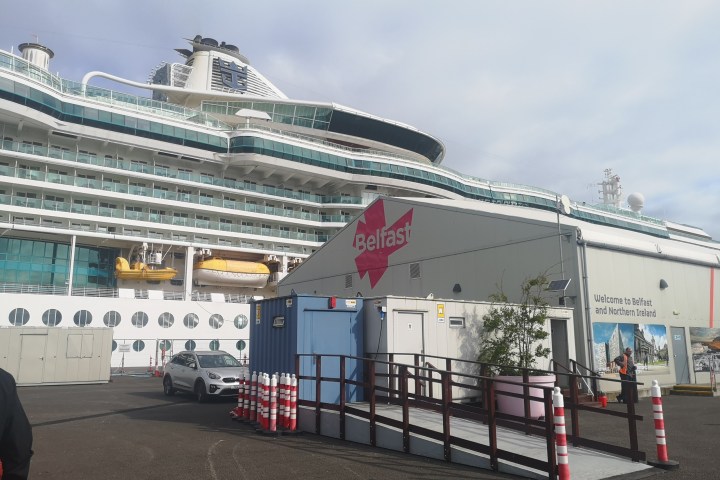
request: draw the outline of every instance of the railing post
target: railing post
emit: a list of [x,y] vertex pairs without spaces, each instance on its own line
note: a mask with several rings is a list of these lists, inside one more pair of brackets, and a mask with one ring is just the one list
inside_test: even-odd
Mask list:
[[579,400],[578,383],[580,377],[575,374],[573,374],[571,378],[571,403],[570,408],[571,416],[570,414],[571,422],[572,440],[573,446],[578,446],[580,436],[579,417],[578,404]]
[[[487,389],[487,384],[484,380],[488,377],[487,373],[487,369],[485,364],[481,364],[480,370],[480,374],[483,378],[480,383],[482,387],[481,392],[482,401],[483,409],[487,412],[489,412],[489,404],[490,400],[489,393]],[[488,418],[486,414],[484,417],[484,423],[487,424]]]
[[414,401],[415,399],[414,405],[417,406],[417,401],[418,397],[421,393],[420,366],[420,354],[414,354],[414,363],[415,367],[414,371],[415,373],[414,388]]
[[320,354],[316,354],[315,357],[316,361],[315,376],[316,385],[315,383],[315,434],[321,434],[321,370],[321,358],[322,358]]
[[388,385],[389,389],[388,396],[390,398],[397,396],[397,380],[395,372],[394,358],[394,354],[390,353],[388,356]]
[[376,365],[375,360],[369,360],[368,370],[369,388],[369,395],[370,409],[369,416],[370,438],[370,442],[371,446],[376,446],[376,406],[375,383],[375,369]]
[[484,389],[487,393],[488,402],[486,403],[486,407],[488,414],[488,426],[490,466],[493,471],[498,471],[499,467],[498,461],[497,428],[495,412],[495,388],[494,381],[489,377],[484,380],[485,387]]
[[450,417],[450,405],[452,400],[450,382],[450,372],[441,372],[442,398],[443,431],[444,459],[449,462],[451,461],[451,445],[450,440],[451,436]]
[[345,441],[345,416],[346,394],[346,385],[345,381],[346,367],[346,356],[341,355],[339,361],[340,359],[340,377],[339,381],[340,391],[340,439]]
[[[526,419],[530,418],[530,403],[529,394],[530,396],[529,387],[529,371],[526,369],[524,369],[522,374],[523,390],[523,398],[524,416]],[[530,425],[527,421],[524,422],[525,428],[525,434],[530,436]]]
[[409,453],[410,449],[409,414],[408,382],[408,370],[406,365],[401,365],[399,371],[401,378],[401,390],[403,434],[403,449],[405,453]]
[[626,394],[630,442],[630,447],[632,456],[631,459],[635,462],[640,462],[639,447],[637,433],[637,429],[635,403],[636,396],[635,391],[636,385],[634,381],[632,383],[628,381],[626,389],[627,396]]

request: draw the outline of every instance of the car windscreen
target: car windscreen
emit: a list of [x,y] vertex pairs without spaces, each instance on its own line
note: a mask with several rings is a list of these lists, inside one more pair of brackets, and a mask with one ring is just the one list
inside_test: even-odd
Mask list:
[[241,365],[235,358],[230,355],[198,355],[198,359],[200,364],[200,367],[205,368],[212,368],[235,367],[240,367]]

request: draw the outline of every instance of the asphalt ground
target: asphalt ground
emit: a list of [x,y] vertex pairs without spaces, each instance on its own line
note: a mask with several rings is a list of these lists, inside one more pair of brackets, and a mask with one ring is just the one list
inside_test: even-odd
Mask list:
[[[220,400],[198,405],[190,395],[163,396],[160,379],[149,377],[114,376],[109,384],[29,387],[19,387],[20,398],[33,426],[35,454],[31,466],[31,479],[241,479],[245,480],[310,479],[437,479],[444,478],[495,479],[515,477],[304,433],[300,435],[275,437],[257,434],[251,426],[230,420],[228,413],[235,401]],[[663,399],[670,460],[680,461],[680,469],[672,472],[654,470],[643,478],[668,480],[720,478],[714,461],[720,447],[720,398],[705,398],[668,396]],[[628,445],[626,421],[585,414],[580,418],[581,434],[592,432],[593,438]],[[647,452],[648,460],[657,459],[650,398],[642,398],[637,406],[638,413],[646,418],[639,428],[640,448]],[[607,408],[620,410],[626,406],[610,403]]]

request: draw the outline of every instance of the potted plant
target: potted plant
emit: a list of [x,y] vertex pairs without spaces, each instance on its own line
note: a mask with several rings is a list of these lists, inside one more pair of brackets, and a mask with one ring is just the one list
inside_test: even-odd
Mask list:
[[[554,386],[555,376],[546,372],[532,372],[538,359],[548,358],[551,350],[543,342],[549,337],[548,318],[548,302],[541,296],[549,283],[545,275],[539,275],[533,278],[526,279],[521,286],[520,302],[514,304],[510,304],[507,296],[500,285],[498,291],[489,297],[492,303],[490,310],[482,317],[481,343],[479,347],[478,362],[494,364],[493,370],[498,380],[507,380],[519,383],[523,381],[523,370],[531,370],[530,382],[546,386]],[[513,415],[524,416],[524,403],[522,399],[503,395],[497,395],[499,410]],[[531,402],[531,417],[538,418],[545,415],[543,402]],[[500,382],[496,382],[495,389],[523,393],[523,387]],[[530,395],[542,397],[542,389],[530,389]]]

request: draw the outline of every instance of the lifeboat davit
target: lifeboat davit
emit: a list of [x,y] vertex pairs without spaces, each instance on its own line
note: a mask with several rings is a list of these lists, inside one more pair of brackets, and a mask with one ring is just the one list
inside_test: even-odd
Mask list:
[[177,272],[174,268],[153,268],[142,262],[135,262],[130,266],[128,260],[122,257],[117,257],[115,264],[115,274],[116,278],[126,280],[135,280],[156,281],[169,280],[175,277]]
[[194,265],[193,279],[196,284],[201,285],[230,286],[237,286],[259,288],[265,287],[267,283],[270,273],[269,268],[264,264],[256,262],[223,259],[215,257],[211,257],[203,260],[197,261]]

